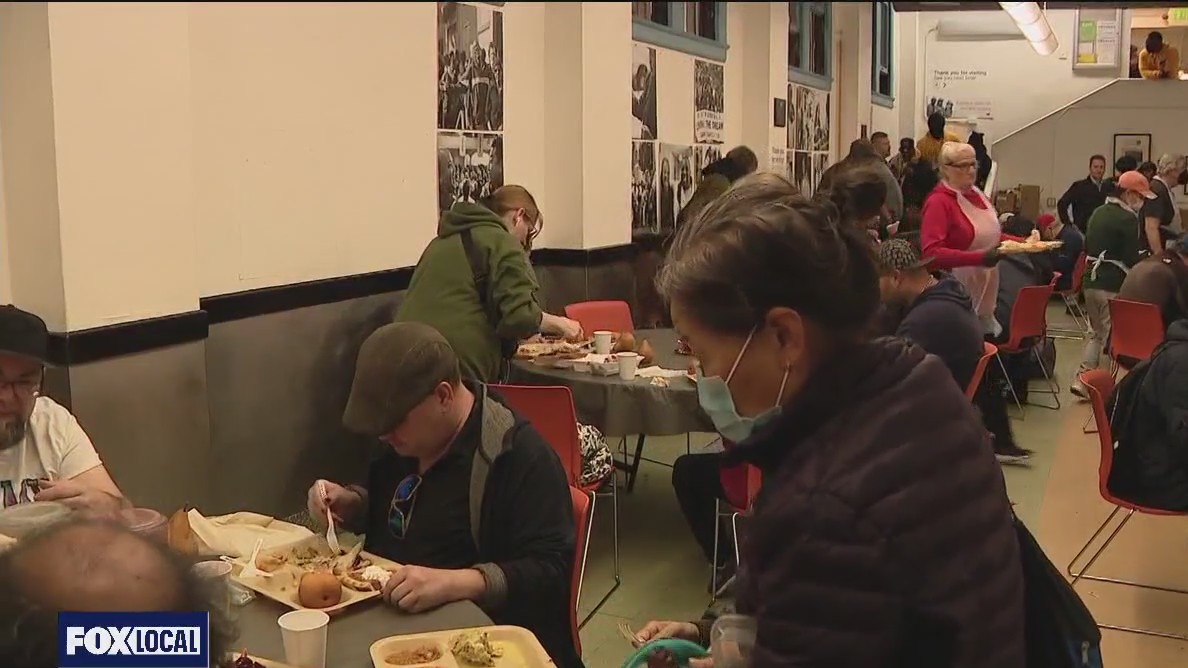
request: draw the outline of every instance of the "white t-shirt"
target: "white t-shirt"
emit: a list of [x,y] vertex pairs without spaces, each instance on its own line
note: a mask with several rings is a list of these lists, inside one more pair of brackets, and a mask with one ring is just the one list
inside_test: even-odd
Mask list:
[[74,478],[102,463],[92,443],[75,418],[68,410],[48,397],[37,398],[24,439],[18,445],[0,451],[0,508],[31,502],[40,489],[38,481],[44,479],[58,480]]

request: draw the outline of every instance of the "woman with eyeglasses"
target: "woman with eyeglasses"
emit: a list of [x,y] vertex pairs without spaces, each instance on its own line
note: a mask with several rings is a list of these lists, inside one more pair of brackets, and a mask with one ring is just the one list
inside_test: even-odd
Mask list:
[[926,198],[922,211],[921,232],[922,255],[930,260],[934,268],[951,272],[965,287],[987,334],[997,336],[1003,329],[994,316],[998,288],[998,272],[996,266],[1000,258],[998,248],[1003,240],[1015,238],[1003,234],[996,210],[989,198],[976,185],[978,162],[974,148],[968,144],[948,141],[940,150],[939,159],[941,181]]
[[437,236],[422,253],[395,320],[425,323],[442,332],[458,355],[465,376],[484,382],[495,382],[501,375],[505,361],[511,358],[519,341],[539,332],[574,339],[582,337],[582,328],[576,321],[544,312],[537,298],[539,286],[529,260],[532,243],[543,227],[543,217],[532,195],[521,185],[505,185],[495,190],[482,204],[459,202],[441,216]]

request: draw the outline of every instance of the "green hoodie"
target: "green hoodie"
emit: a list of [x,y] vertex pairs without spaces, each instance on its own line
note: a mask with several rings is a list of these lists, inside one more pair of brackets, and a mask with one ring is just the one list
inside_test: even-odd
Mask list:
[[[437,238],[430,242],[420,258],[405,296],[398,310],[396,320],[421,322],[437,328],[453,347],[461,363],[463,375],[484,382],[495,382],[501,362],[501,340],[520,340],[538,332],[543,314],[536,298],[538,285],[526,252],[496,214],[487,208],[474,204],[458,203],[440,219]],[[485,300],[491,311],[485,310],[459,232],[467,229],[485,262],[488,292]]]

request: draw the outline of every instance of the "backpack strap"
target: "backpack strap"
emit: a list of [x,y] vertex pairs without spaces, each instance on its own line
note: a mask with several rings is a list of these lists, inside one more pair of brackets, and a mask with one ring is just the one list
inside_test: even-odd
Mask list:
[[476,448],[472,466],[469,497],[470,521],[471,533],[475,546],[481,550],[480,542],[482,509],[487,481],[494,461],[509,446],[515,423],[515,417],[511,410],[489,396],[485,385],[481,385],[477,398],[481,405],[482,414],[481,418],[480,443]]

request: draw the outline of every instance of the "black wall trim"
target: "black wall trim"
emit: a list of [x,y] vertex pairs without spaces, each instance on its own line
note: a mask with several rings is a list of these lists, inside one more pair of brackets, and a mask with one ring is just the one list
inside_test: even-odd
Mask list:
[[[413,266],[388,270],[264,288],[202,298],[197,311],[66,333],[50,333],[50,362],[59,366],[76,365],[206,339],[210,325],[307,307],[394,292],[407,289],[413,272]],[[587,250],[539,249],[532,252],[532,262],[538,266],[565,267],[590,267],[632,260],[638,251],[635,243]]]
[[412,275],[413,267],[406,267],[382,271],[264,288],[204,298],[200,300],[200,307],[207,312],[210,324],[215,324],[296,309],[403,290],[407,288]]
[[55,332],[50,333],[49,350],[51,363],[60,366],[76,365],[205,339],[208,334],[207,314],[200,310],[173,315],[65,333]]
[[626,244],[585,250],[579,249],[540,249],[532,251],[531,255],[532,263],[537,266],[570,267],[586,267],[597,266],[622,261],[628,261],[634,258],[637,252],[636,244]]

